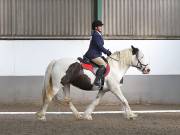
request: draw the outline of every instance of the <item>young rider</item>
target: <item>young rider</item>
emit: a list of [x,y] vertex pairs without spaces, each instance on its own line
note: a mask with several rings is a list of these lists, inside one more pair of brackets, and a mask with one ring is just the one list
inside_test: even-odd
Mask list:
[[102,84],[101,85],[101,81],[104,77],[104,75],[106,68],[107,64],[106,63],[103,59],[102,57],[102,53],[103,53],[109,56],[111,55],[111,52],[107,49],[103,47],[104,45],[104,40],[102,34],[102,29],[103,23],[99,20],[95,20],[92,24],[92,31],[93,29],[92,36],[90,42],[89,48],[87,52],[85,53],[84,57],[86,57],[96,64],[99,65],[99,68],[96,73],[96,78],[94,82],[94,85],[98,87],[98,89],[100,89]]

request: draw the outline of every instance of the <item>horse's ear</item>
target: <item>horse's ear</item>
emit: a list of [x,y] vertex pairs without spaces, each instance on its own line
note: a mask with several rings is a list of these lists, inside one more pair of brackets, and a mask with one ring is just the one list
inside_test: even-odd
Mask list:
[[134,55],[138,53],[139,49],[134,47],[135,46],[131,45],[132,51],[133,56]]

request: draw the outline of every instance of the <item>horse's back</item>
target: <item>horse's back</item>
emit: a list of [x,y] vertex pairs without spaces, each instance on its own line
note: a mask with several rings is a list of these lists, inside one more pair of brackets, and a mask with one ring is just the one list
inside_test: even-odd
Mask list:
[[63,58],[56,60],[55,66],[61,69],[62,70],[67,70],[72,63],[78,62],[78,60],[74,58]]

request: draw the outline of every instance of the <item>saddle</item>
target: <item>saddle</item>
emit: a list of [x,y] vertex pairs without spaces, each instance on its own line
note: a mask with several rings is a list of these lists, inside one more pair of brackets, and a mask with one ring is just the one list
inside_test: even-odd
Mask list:
[[[83,73],[83,69],[85,69],[91,71],[96,77],[96,71],[97,73],[99,66],[94,63],[93,63],[88,60],[88,61],[79,57],[78,56],[78,61],[79,59],[80,63],[78,62],[72,63],[67,70],[65,75],[62,77],[61,82],[63,85],[70,84],[71,84],[81,89],[86,90],[93,90],[93,86],[91,82],[91,80],[87,75]],[[106,77],[110,71],[110,67],[108,63],[107,65],[105,75]],[[100,88],[103,88],[104,83],[104,79],[100,80],[102,81],[102,87]]]
[[[95,63],[89,60],[88,58],[84,57],[85,58],[78,57],[77,59],[79,60],[82,67],[82,68],[90,71],[95,75],[96,75],[96,73],[99,67],[100,66]],[[102,57],[107,64],[106,69],[104,76],[105,77],[109,74],[110,70],[110,67],[106,59],[107,58]]]

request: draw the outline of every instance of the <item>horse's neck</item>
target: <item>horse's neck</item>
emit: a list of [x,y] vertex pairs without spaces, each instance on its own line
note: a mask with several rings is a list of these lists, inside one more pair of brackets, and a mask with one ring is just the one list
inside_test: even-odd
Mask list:
[[131,50],[127,49],[125,50],[124,50],[120,52],[116,52],[108,58],[108,61],[112,70],[115,70],[113,71],[117,72],[117,76],[121,76],[121,77],[126,73],[130,66],[131,62],[131,56],[130,51]]
[[126,73],[130,66],[128,65],[123,65],[122,67],[122,64],[119,68],[120,72],[124,73],[122,74],[124,75]]
[[118,75],[118,79],[119,78],[123,77],[129,68],[130,66],[127,64],[123,64],[119,62],[115,61],[110,61],[109,64],[112,72],[114,72],[117,77]]

